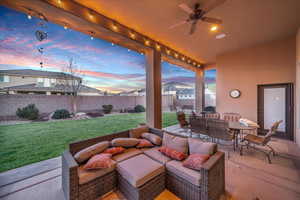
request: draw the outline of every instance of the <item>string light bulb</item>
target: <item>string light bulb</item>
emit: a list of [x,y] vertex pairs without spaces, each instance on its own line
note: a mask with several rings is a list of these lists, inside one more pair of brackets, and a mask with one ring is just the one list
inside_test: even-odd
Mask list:
[[111,43],[112,46],[114,46],[114,43]]
[[156,47],[157,50],[160,50],[161,46],[160,48],[160,45],[157,44]]
[[94,40],[94,37],[92,36],[89,38],[92,40]]
[[66,26],[64,26],[64,29],[67,30],[69,28]]
[[130,37],[133,39],[135,39],[135,34],[131,32],[130,33]]
[[150,45],[150,41],[148,40],[146,40],[145,43],[146,45]]
[[175,55],[176,59],[178,56],[178,54],[176,52]]
[[132,50],[129,49],[126,51],[130,52]]
[[218,30],[218,25],[212,25],[210,29],[210,31],[214,32]]
[[112,28],[115,32],[116,31],[118,30],[118,27],[114,24],[113,23]]
[[32,16],[31,15],[27,15],[27,17],[30,21],[32,18]]
[[61,0],[57,0],[58,4],[61,4],[62,3]]
[[168,49],[166,50],[167,54],[170,54],[170,50]]

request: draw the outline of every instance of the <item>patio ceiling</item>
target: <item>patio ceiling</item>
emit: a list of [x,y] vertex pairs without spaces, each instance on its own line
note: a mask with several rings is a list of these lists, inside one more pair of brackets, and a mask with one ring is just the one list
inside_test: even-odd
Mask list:
[[179,4],[184,2],[191,6],[196,2],[204,2],[207,0],[145,0],[141,1],[131,0],[115,0],[111,1],[103,0],[75,0],[75,1],[123,24],[167,45],[174,47],[179,51],[191,56],[205,63],[214,63],[217,55],[240,48],[252,46],[261,43],[295,35],[297,29],[300,25],[300,17],[299,13],[300,7],[300,0],[227,0],[225,3],[209,13],[208,16],[222,19],[224,22],[220,32],[224,33],[228,36],[220,40],[215,39],[215,34],[210,33],[208,24],[202,23],[198,25],[198,29],[193,36],[186,34],[190,26],[184,25],[171,30],[167,27],[187,18],[187,14],[177,7]]

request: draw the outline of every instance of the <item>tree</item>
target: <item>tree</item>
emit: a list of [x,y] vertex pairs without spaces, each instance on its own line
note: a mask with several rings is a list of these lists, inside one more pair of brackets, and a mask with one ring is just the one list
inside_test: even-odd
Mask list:
[[68,64],[64,69],[64,73],[63,74],[64,76],[63,87],[65,94],[70,94],[72,97],[72,108],[73,113],[76,113],[77,111],[77,99],[78,93],[80,89],[82,86],[82,78],[79,77],[80,74],[82,76],[83,74],[79,68],[78,65],[76,65],[73,59],[74,58],[70,58]]

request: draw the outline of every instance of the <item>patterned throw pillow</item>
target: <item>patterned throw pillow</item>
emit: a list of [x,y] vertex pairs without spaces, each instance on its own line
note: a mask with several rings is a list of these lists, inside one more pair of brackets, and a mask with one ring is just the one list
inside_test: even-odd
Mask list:
[[184,153],[180,152],[168,147],[164,146],[162,148],[161,146],[158,150],[158,151],[171,158],[179,161],[183,160],[188,156]]
[[145,139],[140,139],[140,141],[138,145],[137,144],[136,148],[140,148],[153,147],[154,145],[149,141]]
[[183,162],[183,166],[188,168],[196,170],[200,170],[203,164],[204,163],[209,159],[210,155],[204,154],[192,154],[190,155],[189,155],[187,159]]
[[125,148],[121,147],[112,147],[107,149],[102,153],[107,153],[112,155],[116,155],[124,152],[125,150]]
[[98,154],[90,158],[87,163],[83,166],[83,169],[87,170],[94,169],[98,169],[109,168],[113,166],[114,162],[111,158],[112,155],[111,154],[101,153],[102,154]]

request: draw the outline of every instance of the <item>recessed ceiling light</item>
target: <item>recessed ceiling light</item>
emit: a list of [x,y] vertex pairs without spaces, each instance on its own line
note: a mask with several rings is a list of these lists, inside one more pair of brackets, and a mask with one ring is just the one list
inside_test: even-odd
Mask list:
[[217,25],[213,25],[212,27],[211,25],[210,31],[214,32],[218,30],[218,26]]
[[226,35],[225,33],[221,33],[221,34],[216,35],[216,39],[221,39],[227,36]]

